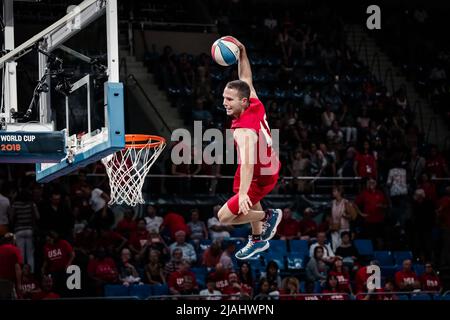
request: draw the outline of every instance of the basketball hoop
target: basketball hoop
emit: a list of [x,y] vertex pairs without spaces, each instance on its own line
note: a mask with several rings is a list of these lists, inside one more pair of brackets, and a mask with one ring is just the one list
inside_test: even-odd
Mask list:
[[109,204],[125,204],[131,206],[135,206],[138,204],[144,204],[145,202],[142,196],[142,188],[146,177],[151,167],[166,146],[166,140],[162,137],[153,135],[137,134],[129,134],[125,136],[125,148],[102,159],[104,165],[109,178],[111,193],[111,199]]

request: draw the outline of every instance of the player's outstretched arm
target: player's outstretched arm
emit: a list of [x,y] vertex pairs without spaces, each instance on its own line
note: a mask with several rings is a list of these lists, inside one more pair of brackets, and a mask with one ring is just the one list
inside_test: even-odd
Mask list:
[[253,86],[251,66],[248,58],[245,46],[239,41],[240,40],[235,39],[236,45],[239,47],[240,51],[240,56],[238,62],[238,71],[239,79],[246,82],[250,87],[251,92],[250,97],[253,98],[258,98],[255,90]]

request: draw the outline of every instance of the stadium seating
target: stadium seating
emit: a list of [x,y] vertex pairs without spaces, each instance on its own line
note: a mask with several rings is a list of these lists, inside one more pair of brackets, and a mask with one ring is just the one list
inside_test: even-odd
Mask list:
[[149,285],[144,284],[142,285],[134,285],[130,286],[129,295],[131,296],[135,296],[141,299],[146,299],[150,296],[152,295],[152,287]]
[[411,251],[395,251],[392,253],[396,264],[398,265],[402,265],[403,261],[407,259],[413,259],[413,256]]
[[429,294],[419,293],[417,294],[412,294],[411,296],[411,300],[418,301],[425,301],[432,300],[431,296]]
[[151,285],[152,289],[152,295],[156,296],[161,295],[168,295],[169,293],[169,289],[167,284],[163,284],[159,285]]
[[362,256],[372,257],[374,253],[373,245],[371,240],[365,239],[356,239],[355,241],[354,239],[354,244],[359,254]]
[[131,295],[130,294],[130,288],[126,286],[122,285],[105,285],[104,290],[104,296],[107,297],[118,297],[123,296],[123,297]]
[[380,266],[384,266],[382,267],[389,266],[393,266],[395,265],[394,258],[391,252],[389,251],[374,251],[373,253],[374,259],[375,259],[379,262]]
[[294,252],[306,255],[309,255],[308,241],[304,240],[290,240],[289,245],[290,243],[290,252]]

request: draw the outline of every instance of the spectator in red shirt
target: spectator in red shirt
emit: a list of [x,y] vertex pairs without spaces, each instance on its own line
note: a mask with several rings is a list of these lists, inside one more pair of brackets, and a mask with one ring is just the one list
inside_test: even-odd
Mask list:
[[299,226],[301,235],[301,239],[307,240],[311,240],[311,239],[316,237],[317,236],[318,228],[317,223],[312,219],[314,211],[310,208],[306,208],[304,211],[303,218],[299,223]]
[[214,281],[215,281],[217,290],[221,291],[221,293],[224,293],[224,288],[228,286],[229,285],[228,278],[229,271],[225,268],[224,268],[222,264],[218,263],[216,266],[215,271],[209,274],[208,278]]
[[53,291],[53,286],[54,282],[52,277],[49,275],[44,275],[42,281],[42,291],[37,292],[33,295],[32,300],[40,300],[59,299],[60,297],[61,296]]
[[360,193],[355,200],[355,202],[361,210],[365,219],[363,228],[365,232],[364,237],[372,239],[378,239],[383,238],[384,230],[385,209],[387,208],[387,200],[383,192],[377,189],[377,183],[375,179],[370,178],[367,182],[367,188]]
[[131,234],[129,242],[130,250],[135,254],[139,254],[142,248],[146,245],[148,241],[149,233],[147,229],[146,228],[146,224],[145,219],[142,218],[137,221],[137,227],[136,231]]
[[339,286],[339,282],[336,275],[330,274],[329,273],[324,290],[323,289],[321,293],[326,294],[323,299],[326,300],[347,300],[349,299],[348,295],[345,294],[345,291],[341,290]]
[[403,269],[395,273],[395,281],[397,288],[401,291],[411,291],[415,289],[420,289],[420,283],[418,278],[416,274],[412,269],[412,261],[409,259],[407,259],[403,261]]
[[189,229],[187,225],[183,216],[177,213],[171,212],[169,212],[164,218],[163,223],[161,228],[168,232],[170,237],[174,242],[175,240],[175,233],[180,230],[185,232],[187,234],[189,230]]
[[432,176],[430,177],[441,178],[449,175],[447,164],[444,158],[438,151],[437,147],[433,146],[430,151],[430,155],[426,160],[425,168],[426,172],[430,174]]
[[202,259],[202,265],[206,266],[208,268],[214,268],[220,260],[222,253],[221,245],[220,241],[214,240],[211,245],[204,251]]
[[185,295],[194,294],[198,293],[198,287],[195,276],[193,272],[189,270],[190,264],[188,260],[183,259],[179,271],[172,272],[169,276],[168,283],[171,294],[176,295]]
[[91,259],[88,264],[87,271],[89,276],[94,283],[95,290],[97,294],[102,295],[104,284],[113,284],[118,282],[118,272],[117,267],[113,259],[107,256],[107,253],[104,247],[100,247],[96,249],[95,258]]
[[377,179],[377,164],[376,159],[373,153],[370,149],[370,143],[366,140],[363,145],[363,151],[357,154],[354,163],[354,169],[359,177],[366,178],[370,178]]
[[24,264],[22,270],[22,277],[21,286],[22,298],[27,299],[31,299],[33,294],[37,293],[41,290],[39,284],[36,280],[31,272],[31,266],[27,264]]
[[[379,266],[379,262],[375,260],[372,260],[369,265],[370,266],[364,266],[359,269],[356,273],[355,278],[355,290],[356,294],[366,293],[368,290],[367,286],[367,282],[368,278],[373,274],[368,272],[368,267],[374,265]],[[360,296],[364,298],[364,295]]]
[[422,290],[425,291],[429,291],[440,292],[442,289],[442,285],[439,277],[434,270],[432,265],[429,261],[425,265],[425,271],[420,277],[420,281]]
[[223,290],[223,294],[225,295],[229,295],[231,296],[227,299],[229,300],[251,299],[252,288],[245,284],[241,283],[239,279],[238,274],[234,272],[230,272],[228,275],[228,286],[226,286]]
[[300,229],[300,224],[297,220],[292,217],[292,212],[290,208],[285,208],[283,211],[283,218],[279,225],[277,229],[277,233],[280,237],[281,240],[288,240],[297,239],[299,238],[301,234]]
[[96,242],[96,247],[104,247],[108,255],[113,255],[118,254],[123,247],[128,241],[127,239],[117,232],[106,229],[99,229],[99,236]]
[[51,274],[56,293],[64,296],[66,292],[66,278],[67,276],[66,271],[67,267],[71,265],[73,260],[75,257],[75,253],[71,245],[66,240],[60,239],[58,234],[54,231],[51,231],[47,237],[47,242],[44,247],[44,262],[42,268],[42,274]]
[[137,229],[137,224],[133,217],[135,213],[130,209],[126,209],[128,210],[125,210],[123,219],[119,221],[116,227],[116,231],[126,238],[129,239],[131,234]]
[[441,265],[450,265],[450,187],[446,187],[446,195],[439,200],[438,208],[436,212],[437,212],[438,221],[440,226],[442,236],[442,240],[441,254],[440,261]]
[[425,193],[426,199],[432,201],[434,205],[437,205],[438,201],[436,186],[434,182],[430,180],[430,176],[426,173],[423,173],[420,177],[419,186],[418,184],[418,189],[423,189]]
[[21,297],[21,290],[22,270],[21,266],[23,262],[23,259],[19,248],[15,246],[14,241],[15,241],[13,233],[7,233],[2,237],[0,239],[0,283],[3,283],[2,288],[0,291],[0,299],[8,300],[13,298],[14,294],[14,286],[18,297]]
[[333,266],[330,272],[329,271],[329,275],[335,275],[338,282],[338,288],[340,292],[342,292],[351,293],[350,278],[348,271],[344,268],[343,264],[343,260],[341,256],[336,256]]

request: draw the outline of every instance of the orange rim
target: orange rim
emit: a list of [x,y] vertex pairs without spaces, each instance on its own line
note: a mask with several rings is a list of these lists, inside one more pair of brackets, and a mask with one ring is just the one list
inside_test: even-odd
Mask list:
[[[155,148],[166,142],[165,138],[158,136],[154,135],[138,134],[126,134],[125,137],[125,148],[143,149],[144,148]],[[154,141],[156,142],[148,143],[148,142],[150,141]]]

